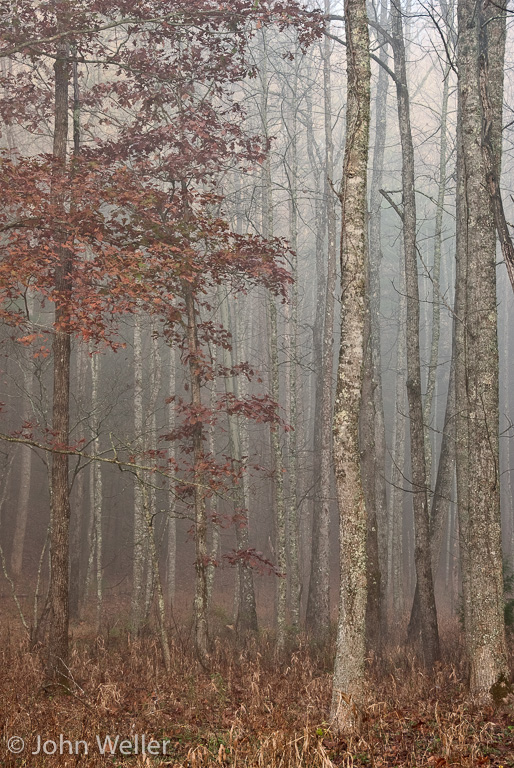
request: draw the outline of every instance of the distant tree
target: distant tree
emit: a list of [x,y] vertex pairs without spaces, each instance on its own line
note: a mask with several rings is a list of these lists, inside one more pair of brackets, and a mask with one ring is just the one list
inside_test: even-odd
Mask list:
[[420,624],[416,629],[416,635],[420,635],[425,664],[430,668],[439,659],[440,653],[436,608],[430,556],[430,529],[425,456],[420,351],[420,316],[416,232],[417,228],[414,157],[402,16],[400,4],[393,2],[391,6],[391,37],[393,52],[399,127],[402,151],[402,185],[403,207],[401,212],[403,229],[403,243],[405,262],[407,395],[409,409],[411,484],[412,490],[415,527],[415,564],[420,604]]
[[[333,350],[337,248],[336,237],[336,198],[331,185],[334,168],[334,146],[332,126],[331,44],[330,39],[326,34],[323,44],[323,91],[326,176],[323,185],[323,200],[326,212],[327,250],[326,281],[323,285],[321,268],[318,268],[318,294],[316,312],[320,318],[321,332],[319,336],[319,385],[316,389],[319,413],[319,424],[314,425],[319,434],[319,457],[315,456],[319,469],[319,489],[314,510],[312,532],[312,554],[306,616],[306,626],[320,642],[327,639],[330,623],[330,516],[333,474],[332,452],[333,378],[334,359]],[[325,11],[328,16],[330,9],[330,0],[325,0]]]

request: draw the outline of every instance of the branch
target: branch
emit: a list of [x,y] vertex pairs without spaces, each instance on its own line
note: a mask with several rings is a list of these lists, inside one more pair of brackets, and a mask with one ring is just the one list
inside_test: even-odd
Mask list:
[[35,218],[26,218],[6,224],[0,226],[0,233],[8,231],[12,229],[19,228],[34,226],[39,225],[41,219]]
[[454,64],[453,59],[450,52],[447,41],[439,24],[431,10],[421,3],[421,5],[425,10],[428,15],[432,21],[440,37],[444,47],[449,67],[455,72],[457,76],[457,70]]
[[[245,14],[230,13],[226,10],[198,11],[188,19],[184,14],[181,18],[175,11],[159,16],[149,18],[127,17],[90,27],[64,30],[53,35],[33,38],[24,41],[0,51],[0,58],[8,57],[27,49],[33,46],[57,42],[66,38],[75,39],[84,36],[93,35],[125,25],[143,26],[150,24],[159,25],[165,23],[178,27],[193,27],[200,19],[219,18],[232,18],[236,17],[245,18]],[[266,13],[261,14],[266,17]],[[260,14],[256,13],[253,17]]]
[[485,57],[481,55],[479,65],[479,81],[483,115],[482,140],[482,154],[486,175],[486,183],[491,200],[496,228],[511,285],[514,291],[514,247],[505,215],[498,176],[490,132],[492,121],[492,108],[489,98],[487,85],[488,81],[487,63]]
[[[368,19],[368,25],[377,31],[384,39],[387,43],[388,42],[393,48],[395,44],[394,38],[377,22],[369,18]],[[344,16],[334,15],[330,15],[325,17],[328,21],[339,21],[344,22]]]
[[389,194],[389,193],[382,189],[380,189],[379,192],[387,201],[395,211],[403,223],[404,217],[404,213],[400,208],[394,201]]
[[[169,472],[159,468],[155,465],[151,466],[140,464],[126,460],[126,461],[116,458],[108,458],[104,456],[90,454],[86,452],[71,448],[61,448],[49,445],[30,438],[21,437],[0,433],[0,440],[7,442],[25,445],[50,453],[64,455],[81,457],[90,461],[96,461],[117,466],[121,471],[128,470],[147,472],[155,474],[159,474],[166,477],[170,477]],[[175,481],[186,485],[194,485],[194,483],[184,480],[178,478],[174,478]]]
[[[370,58],[380,65],[387,73],[395,83],[397,86],[400,82],[394,72],[390,69],[386,63],[374,54],[370,52]],[[324,30],[324,34],[329,38],[337,42],[346,47],[347,44],[346,41],[334,35],[326,30]]]

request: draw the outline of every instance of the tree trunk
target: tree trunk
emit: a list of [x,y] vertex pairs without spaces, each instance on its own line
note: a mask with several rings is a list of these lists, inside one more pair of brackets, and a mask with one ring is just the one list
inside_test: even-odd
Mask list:
[[[383,67],[379,67],[375,107],[375,139],[370,199],[369,236],[369,248],[367,268],[367,289],[368,310],[366,316],[363,397],[360,431],[362,475],[368,521],[367,555],[368,559],[367,639],[369,649],[379,650],[386,621],[385,598],[387,586],[387,512],[385,470],[386,448],[382,388],[380,322],[380,267],[382,258],[381,243],[381,194],[386,134],[388,75]],[[381,24],[385,25],[387,18],[386,3],[381,4]],[[380,34],[380,59],[386,61],[383,38]]]
[[[68,456],[64,453],[53,452],[52,456],[51,479],[51,575],[49,637],[48,650],[50,674],[65,682],[68,678],[69,580],[69,541],[70,495],[68,472]],[[53,439],[61,447],[69,444],[70,382],[71,339],[66,327],[69,315],[71,255],[67,248],[62,247],[55,270],[55,289],[56,293],[53,346],[53,394],[52,425]],[[55,121],[53,145],[53,154],[60,173],[64,172],[67,152],[69,68],[68,55],[68,44],[60,44],[54,66],[55,74]]]
[[[176,507],[174,494],[170,491],[168,495],[168,516],[167,539],[167,574],[166,578],[167,586],[167,601],[169,606],[173,611],[175,600],[176,576],[176,544],[177,540]],[[169,391],[169,397],[174,398],[176,390],[176,371],[175,348],[170,346],[169,353],[169,377],[168,381]],[[167,414],[169,431],[172,432],[175,428],[175,403],[172,399],[168,404]],[[174,474],[174,464],[176,452],[175,448],[175,444],[172,440],[168,453],[168,458],[170,462],[170,473]]]
[[421,623],[419,630],[425,665],[430,669],[440,655],[436,608],[432,576],[430,549],[430,532],[424,445],[423,410],[421,384],[419,321],[420,316],[416,240],[416,205],[414,179],[414,154],[410,121],[410,112],[401,11],[393,2],[391,10],[394,62],[397,91],[398,115],[402,152],[403,232],[404,241],[407,306],[406,334],[407,340],[407,393],[409,410],[411,473],[415,527],[415,558],[416,578],[419,586]]
[[[203,483],[201,465],[203,456],[202,437],[202,425],[199,421],[195,426],[193,431],[194,493],[195,547],[195,566],[196,574],[194,608],[195,634],[195,646],[200,660],[204,663],[208,660],[209,650],[207,607],[208,601],[207,578],[208,549],[207,544],[207,522],[205,493],[202,487]],[[192,290],[186,285],[184,291],[187,319],[187,341],[189,372],[191,393],[191,403],[194,409],[200,409],[202,404],[201,399],[201,379],[198,371],[200,356],[200,350],[197,329],[196,312]]]
[[406,329],[405,265],[402,246],[399,257],[398,271],[399,275],[398,292],[398,326],[396,360],[395,413],[392,439],[393,449],[392,454],[391,487],[388,516],[388,578],[389,592],[392,596],[393,615],[396,619],[401,615],[404,605],[404,585],[402,577],[404,497],[403,490],[405,481],[406,437],[406,389],[405,385],[406,367]]
[[[495,684],[508,674],[504,628],[502,562],[500,519],[498,365],[496,290],[496,237],[494,217],[487,187],[487,169],[480,148],[485,140],[490,142],[497,178],[500,170],[505,14],[495,6],[478,6],[471,0],[458,0],[459,43],[458,48],[458,122],[457,271],[456,312],[458,319],[458,354],[456,360],[457,462],[458,504],[464,603],[464,622],[467,652],[470,663],[470,692],[472,697],[486,698]],[[483,114],[486,101],[491,114]]]
[[[25,536],[29,512],[32,462],[32,448],[27,445],[20,447],[21,456],[20,461],[20,485],[10,562],[14,579],[18,579],[22,572]],[[32,414],[34,387],[34,373],[32,363],[32,354],[30,346],[24,356],[22,421],[27,422],[31,420]],[[32,315],[34,300],[29,291],[27,297],[29,316]]]
[[[330,47],[330,39],[325,35],[323,55],[325,158],[326,174],[324,185],[324,198],[326,209],[327,233],[327,271],[322,339],[321,376],[321,402],[319,451],[320,455],[320,485],[319,500],[314,511],[311,568],[306,619],[306,626],[320,643],[326,640],[330,626],[330,513],[333,470],[332,461],[333,374],[333,344],[336,282],[336,219],[335,196],[330,184],[333,172],[333,147],[332,124]],[[325,13],[330,12],[330,0],[325,0]]]
[[[133,574],[131,608],[131,630],[137,634],[141,629],[144,613],[144,607],[143,603],[144,593],[143,589],[145,549],[145,530],[143,508],[143,495],[140,483],[136,480],[134,484],[133,535]],[[143,451],[144,412],[143,395],[143,358],[141,317],[137,310],[134,320],[134,433],[137,456]]]
[[[279,431],[274,425],[271,429],[271,442],[273,465],[274,487],[276,564],[280,574],[277,578],[276,601],[277,644],[279,651],[284,649],[286,637],[287,582],[286,577],[287,560],[286,553],[287,548],[286,533],[286,514],[284,494],[283,459]],[[276,299],[273,295],[268,295],[269,337],[270,383],[271,396],[276,403],[280,403],[280,389],[278,343],[278,329]],[[262,234],[267,239],[273,237],[273,208],[270,152],[268,151],[262,167]],[[263,64],[261,68],[262,91],[261,106],[261,115],[263,134],[268,138],[268,123],[267,108],[268,104],[267,59],[268,52],[265,33],[263,33]]]
[[[238,607],[236,619],[236,628],[238,635],[243,635],[249,631],[257,631],[258,627],[253,575],[251,568],[243,561],[238,561]],[[234,490],[234,509],[236,516],[236,544],[239,551],[249,550],[249,535],[248,518],[243,481],[242,478]],[[240,466],[243,456],[241,444],[241,433],[238,416],[234,414],[228,414],[230,454],[236,469]],[[219,292],[220,299],[219,303],[222,326],[228,331],[231,327],[227,291]],[[234,376],[225,376],[225,390],[228,395],[238,396],[236,381]],[[232,349],[223,347],[223,365],[229,371],[234,365]]]
[[[94,530],[95,553],[94,557],[95,569],[96,597],[96,631],[100,633],[103,598],[103,575],[102,552],[103,547],[102,520],[103,493],[102,468],[100,463],[93,461],[91,465],[90,476],[90,491]],[[100,360],[98,354],[91,354],[91,377],[92,381],[91,396],[91,413],[92,449],[93,455],[100,455],[99,423],[98,413],[99,401],[99,384]]]
[[293,282],[290,291],[290,297],[287,307],[287,325],[286,348],[288,361],[286,394],[288,398],[289,414],[288,422],[290,429],[288,433],[288,475],[287,534],[290,620],[292,629],[298,631],[300,618],[300,584],[298,550],[299,525],[298,520],[298,395],[297,391],[298,377],[297,352],[298,320],[298,162],[297,112],[298,108],[298,56],[293,63],[294,73],[292,80],[291,109],[291,118],[288,125],[290,141],[289,181],[290,193],[290,243],[292,251],[290,263]]
[[360,728],[365,664],[366,572],[366,513],[361,478],[359,440],[359,416],[361,408],[365,311],[365,273],[367,242],[367,199],[366,190],[370,113],[370,66],[368,24],[365,0],[345,0],[345,22],[347,46],[347,87],[346,138],[341,196],[342,210],[341,254],[341,279],[342,297],[341,324],[342,332],[334,416],[334,464],[340,516],[340,600],[331,714],[335,732],[355,731]]
[[[431,487],[433,456],[431,426],[434,394],[436,389],[439,349],[441,313],[440,278],[442,249],[443,217],[446,186],[447,150],[447,128],[450,66],[446,65],[444,73],[444,82],[441,115],[441,134],[437,206],[434,239],[434,262],[432,276],[432,334],[426,393],[423,408],[427,485]],[[445,517],[449,512],[450,499],[455,471],[455,356],[454,352],[455,332],[452,332],[452,354],[443,431],[434,492],[431,502],[430,521],[431,554],[433,580],[435,584],[441,551],[442,535]],[[416,585],[409,626],[409,632],[413,634],[420,623],[419,586]]]
[[[83,587],[85,580],[81,578],[81,565],[84,548],[82,544],[83,538],[84,493],[85,489],[85,471],[83,467],[78,471],[78,464],[72,484],[73,490],[70,523],[70,537],[69,602],[70,620],[79,618],[83,594]],[[85,403],[86,387],[87,355],[84,345],[79,346],[76,356],[76,367],[75,374],[77,383],[76,392],[76,401],[79,409],[83,412]]]
[[434,259],[432,275],[432,302],[431,343],[426,392],[423,407],[423,416],[425,432],[425,448],[427,483],[432,488],[432,438],[431,429],[433,402],[436,386],[438,366],[441,317],[440,277],[441,267],[444,204],[446,189],[447,159],[447,132],[450,66],[446,65],[444,72],[444,79],[440,129],[441,133],[439,167],[438,190],[434,238]]

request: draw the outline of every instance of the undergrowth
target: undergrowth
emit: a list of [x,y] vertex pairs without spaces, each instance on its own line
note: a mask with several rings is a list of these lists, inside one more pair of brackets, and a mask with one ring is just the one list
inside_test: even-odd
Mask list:
[[[379,661],[370,662],[362,737],[348,740],[335,738],[327,718],[331,689],[332,652],[313,650],[305,639],[298,640],[296,649],[279,658],[269,637],[253,638],[239,648],[225,636],[215,640],[210,669],[200,666],[189,646],[176,635],[172,642],[172,673],[165,674],[157,641],[151,638],[134,639],[125,634],[96,638],[75,639],[70,666],[71,683],[67,691],[46,681],[41,656],[5,630],[0,649],[0,721],[3,739],[0,745],[0,765],[9,768],[41,768],[63,766],[80,766],[110,768],[165,766],[200,768],[211,766],[274,768],[329,768],[333,766],[372,766],[388,768],[436,766],[514,766],[514,722],[512,701],[506,701],[500,708],[472,709],[467,700],[459,648],[446,643],[446,661],[430,678],[403,647],[391,647]],[[103,747],[107,736],[132,743],[132,747],[101,754],[97,738]],[[14,736],[23,738],[26,750],[17,755],[9,753],[6,741]],[[159,743],[159,754],[141,754],[141,736]],[[50,750],[56,743],[56,753],[31,755],[38,747],[38,735]],[[73,743],[80,739],[88,744],[88,755]],[[60,736],[71,742],[72,755],[67,744],[59,742]],[[135,735],[139,736],[139,754],[136,753]]]

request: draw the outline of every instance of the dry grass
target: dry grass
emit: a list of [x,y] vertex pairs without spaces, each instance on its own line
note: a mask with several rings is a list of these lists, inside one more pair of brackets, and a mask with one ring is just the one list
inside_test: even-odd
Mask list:
[[[334,766],[417,766],[514,766],[514,721],[512,703],[506,702],[500,709],[474,710],[467,706],[459,648],[446,647],[447,663],[430,679],[402,647],[392,648],[370,671],[364,731],[360,739],[346,741],[334,738],[326,721],[330,694],[331,652],[314,652],[304,640],[284,660],[276,657],[271,639],[263,637],[249,641],[244,648],[234,646],[229,635],[217,638],[209,672],[199,665],[186,642],[175,637],[172,644],[173,670],[169,676],[164,671],[157,641],[152,638],[132,639],[125,634],[97,639],[75,638],[70,670],[73,681],[69,691],[46,684],[40,655],[29,651],[20,639],[4,630],[0,652],[0,718],[3,739],[0,748],[0,766],[34,768],[53,766],[187,766],[194,768],[217,766],[272,768],[328,768]],[[100,754],[96,737],[116,736],[133,741],[136,734],[166,744],[166,755]],[[42,740],[57,741],[57,755],[30,755],[36,749],[38,733]],[[73,742],[84,739],[90,747],[87,757],[81,745],[73,755],[65,744],[60,755],[59,735]],[[27,749],[16,756],[7,751],[7,737],[22,736]]]

